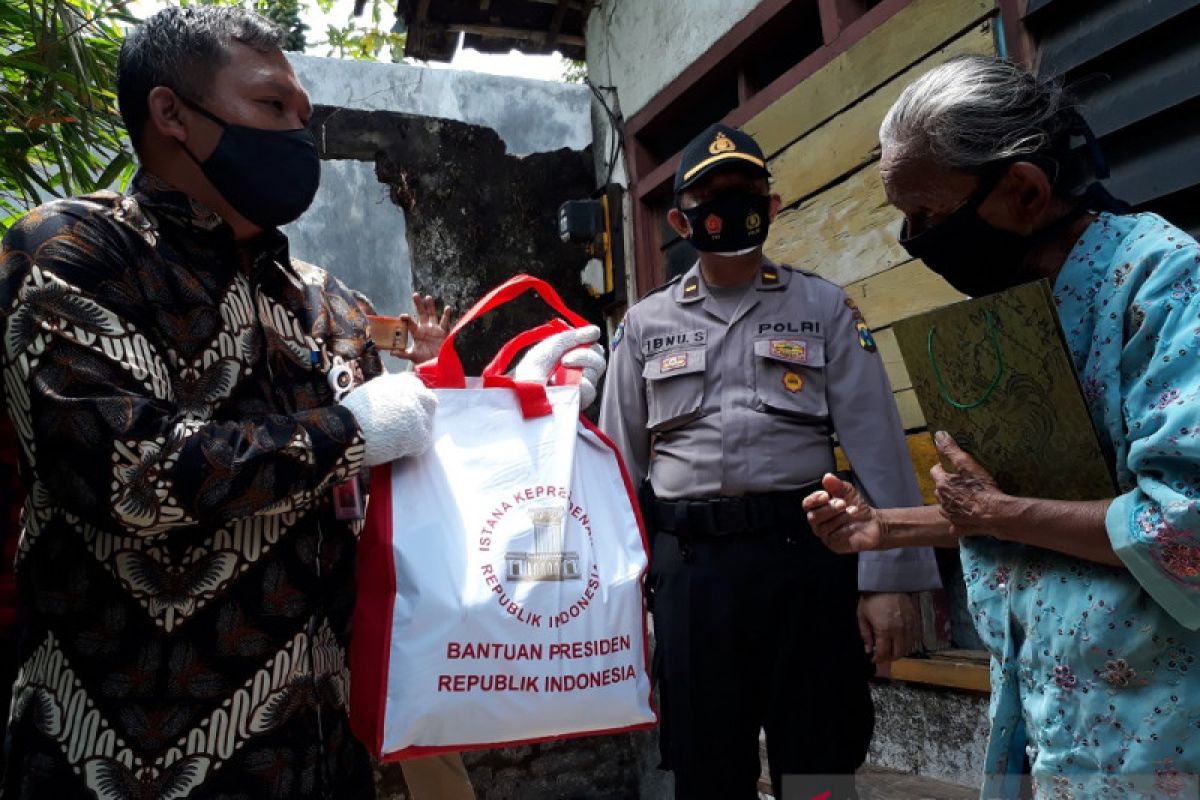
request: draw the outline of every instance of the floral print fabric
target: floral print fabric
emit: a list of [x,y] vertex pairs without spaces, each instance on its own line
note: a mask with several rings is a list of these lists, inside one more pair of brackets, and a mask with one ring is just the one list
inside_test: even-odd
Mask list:
[[961,550],[970,606],[978,632],[992,653],[993,729],[986,762],[985,797],[1015,796],[1014,776],[1028,754],[1039,798],[1195,797],[1200,763],[1200,615],[1200,298],[1200,246],[1189,236],[1153,214],[1101,215],[1091,224],[1074,247],[1056,281],[1055,294],[1071,355],[1102,445],[1113,454],[1120,491],[1106,518],[1107,532],[1125,568],[1117,569],[989,538],[963,539]]

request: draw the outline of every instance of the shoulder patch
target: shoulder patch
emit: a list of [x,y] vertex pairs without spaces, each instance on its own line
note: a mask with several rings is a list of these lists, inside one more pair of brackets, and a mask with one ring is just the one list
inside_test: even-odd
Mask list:
[[625,331],[625,317],[622,317],[622,319],[616,328],[610,342],[610,351],[615,351],[619,346],[624,337]]
[[877,346],[869,327],[864,317],[853,300],[847,296],[844,301],[846,306],[850,309],[855,329],[857,334],[859,346],[868,352],[873,353],[877,351]]
[[872,334],[867,326],[863,323],[857,323],[856,327],[858,334],[858,342],[861,348],[871,353],[874,353],[878,350]]

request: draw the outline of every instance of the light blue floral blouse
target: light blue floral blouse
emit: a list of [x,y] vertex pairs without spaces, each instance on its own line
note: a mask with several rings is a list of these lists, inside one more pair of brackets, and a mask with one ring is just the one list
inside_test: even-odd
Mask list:
[[1120,494],[1106,515],[1107,532],[1126,569],[1115,569],[1029,547],[983,538],[963,539],[962,556],[970,607],[977,630],[992,654],[993,730],[986,757],[984,797],[1015,797],[1014,777],[1028,753],[1038,798],[1196,798],[1200,753],[1200,567],[1200,244],[1152,213],[1123,216],[1101,214],[1079,238],[1053,288],[1069,347],[1096,429],[1115,455]]

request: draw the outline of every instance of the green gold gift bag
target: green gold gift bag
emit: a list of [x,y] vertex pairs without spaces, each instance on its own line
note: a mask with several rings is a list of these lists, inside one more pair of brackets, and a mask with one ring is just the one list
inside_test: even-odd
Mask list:
[[1110,455],[1105,453],[1096,435],[1063,336],[1049,283],[1045,279],[1000,293],[954,304],[895,323],[895,335],[930,431],[946,430],[994,476],[1003,490],[1014,495],[1073,500],[1103,499],[1116,494]]

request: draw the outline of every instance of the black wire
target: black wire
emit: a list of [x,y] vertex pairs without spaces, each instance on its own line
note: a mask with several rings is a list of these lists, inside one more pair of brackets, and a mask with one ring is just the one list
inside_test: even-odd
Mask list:
[[616,87],[610,86],[598,87],[588,76],[584,76],[584,81],[603,108],[609,121],[613,134],[613,141],[608,160],[608,170],[603,185],[607,186],[611,181],[617,160],[623,150],[624,129],[623,120],[613,111],[608,102],[600,90],[602,89],[616,93]]

